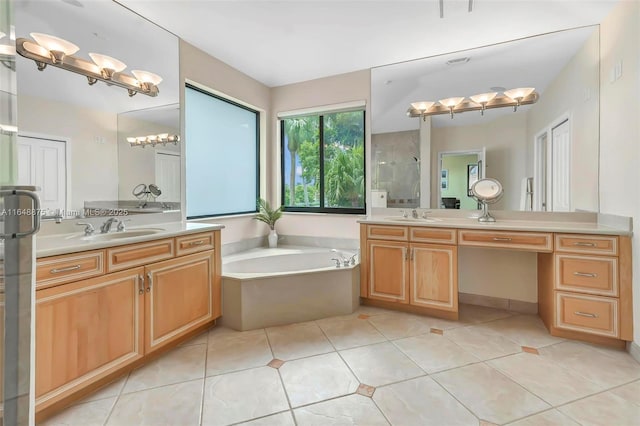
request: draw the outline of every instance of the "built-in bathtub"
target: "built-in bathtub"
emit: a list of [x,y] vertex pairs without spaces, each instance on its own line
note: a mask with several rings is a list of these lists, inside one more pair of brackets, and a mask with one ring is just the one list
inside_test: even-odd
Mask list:
[[[264,248],[255,249],[242,253],[224,257],[222,268],[222,324],[237,330],[248,330],[312,320],[339,315],[351,314],[359,306],[359,264],[337,267],[332,259],[340,256],[329,249],[304,247],[270,249]],[[341,254],[346,257],[353,255],[353,251],[343,250]]]

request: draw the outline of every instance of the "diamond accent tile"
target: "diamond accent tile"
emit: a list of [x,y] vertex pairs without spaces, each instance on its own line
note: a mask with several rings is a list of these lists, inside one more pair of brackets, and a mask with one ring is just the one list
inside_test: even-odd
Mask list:
[[284,365],[285,361],[275,358],[267,364],[267,366],[276,369],[278,369]]
[[443,335],[444,333],[444,331],[440,329],[436,328],[431,328],[430,331],[432,334]]
[[375,387],[364,384],[361,383],[358,388],[356,392],[358,394],[368,397],[372,397],[376,389]]
[[370,318],[370,315],[365,314],[361,314],[356,318],[361,319],[366,319]]
[[532,354],[539,355],[539,351],[535,348],[526,346],[522,346],[522,351],[528,353]]

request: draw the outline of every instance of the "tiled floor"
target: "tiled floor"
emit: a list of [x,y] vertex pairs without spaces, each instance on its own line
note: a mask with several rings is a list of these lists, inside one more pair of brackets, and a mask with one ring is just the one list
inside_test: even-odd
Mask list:
[[365,307],[352,315],[243,333],[218,327],[195,338],[148,365],[137,370],[49,420],[46,425],[177,425],[224,425],[229,424],[264,425],[377,425],[422,426],[511,424],[516,425],[591,425],[624,426],[640,425],[640,366],[627,353],[551,337],[537,316],[517,315],[499,310],[462,305],[460,320],[456,322]]

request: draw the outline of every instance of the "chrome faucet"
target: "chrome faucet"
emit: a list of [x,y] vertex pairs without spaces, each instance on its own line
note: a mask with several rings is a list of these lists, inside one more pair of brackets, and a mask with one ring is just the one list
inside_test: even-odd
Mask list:
[[118,219],[114,218],[109,218],[100,226],[101,233],[108,233],[110,230],[113,223],[118,222]]
[[95,231],[95,229],[91,223],[85,222],[79,222],[75,224],[77,225],[81,225],[85,226],[84,232],[85,236],[87,236],[92,235]]
[[334,258],[330,259],[336,262],[336,268],[340,268],[341,266],[340,259]]
[[413,209],[412,212],[412,218],[417,219],[418,217],[418,213],[416,209]]
[[126,231],[126,227],[125,222],[128,222],[132,219],[119,219],[117,225],[117,230],[118,232],[122,232]]

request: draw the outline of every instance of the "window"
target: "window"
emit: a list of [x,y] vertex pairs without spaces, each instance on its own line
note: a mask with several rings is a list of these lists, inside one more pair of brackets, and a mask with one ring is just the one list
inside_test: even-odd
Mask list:
[[363,110],[285,118],[281,120],[282,184],[282,199],[286,211],[339,213],[365,213],[365,196],[364,141],[365,137],[364,114]]
[[185,95],[186,210],[187,219],[255,212],[259,191],[259,112],[187,85]]

